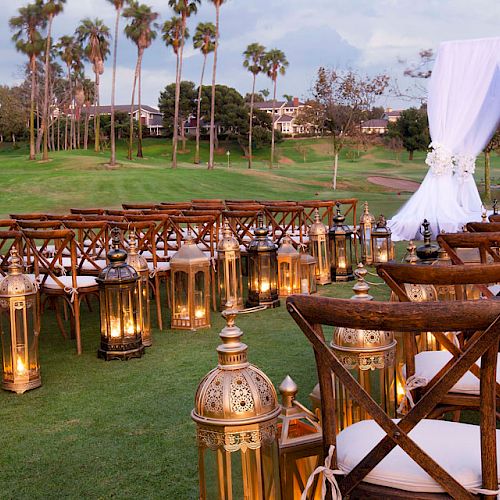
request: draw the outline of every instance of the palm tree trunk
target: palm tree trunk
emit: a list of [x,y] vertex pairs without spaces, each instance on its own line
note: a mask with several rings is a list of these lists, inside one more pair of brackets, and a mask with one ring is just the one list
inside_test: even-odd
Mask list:
[[216,5],[216,32],[214,50],[213,70],[212,77],[211,111],[210,122],[210,137],[209,156],[208,169],[214,169],[214,151],[215,129],[215,95],[216,75],[217,57],[219,37],[219,13],[220,7],[218,3]]
[[57,118],[57,151],[60,151],[60,110],[59,110]]
[[175,92],[174,117],[174,124],[172,144],[172,169],[177,167],[178,132],[179,120],[180,87],[182,70],[183,55],[184,41],[186,25],[186,18],[183,13],[182,18],[181,41],[179,50],[177,56],[176,85]]
[[50,68],[49,61],[51,38],[51,29],[53,17],[51,13],[48,17],[48,25],[46,46],[45,61],[45,75],[44,98],[44,106],[42,118],[43,140],[43,151],[42,160],[48,160],[48,132],[49,98],[49,76]]
[[270,169],[274,168],[273,167],[274,158],[275,136],[275,110],[276,100],[277,80],[277,76],[274,80],[273,104],[272,113],[272,120],[271,141],[271,150]]
[[84,134],[84,141],[83,146],[86,151],[88,148],[89,125],[89,107],[90,103],[88,100],[85,104],[85,113]]
[[138,76],[139,68],[139,53],[138,56],[134,76],[131,104],[130,114],[129,135],[129,140],[128,153],[127,158],[132,161],[133,134],[134,128],[134,117],[133,119],[134,111],[134,107],[135,93]]
[[65,123],[64,142],[64,150],[68,150],[68,117],[66,112],[65,115]]
[[78,106],[77,124],[76,139],[77,149],[80,149],[81,145],[81,106]]
[[100,107],[99,91],[100,79],[98,70],[96,72],[95,85],[95,111],[94,118],[95,122],[94,129],[95,141],[94,139],[95,147],[95,152],[100,152],[100,126],[99,105]]
[[111,132],[110,130],[111,138],[111,152],[110,165],[115,167],[116,163],[116,150],[115,127],[115,94],[116,72],[117,50],[118,35],[120,14],[120,9],[117,7],[116,12],[115,30],[114,39],[113,68],[112,75],[111,103]]
[[491,167],[491,153],[487,148],[484,152],[484,168],[485,186],[485,190],[484,197],[486,202],[491,202],[491,181],[490,177]]
[[253,81],[251,98],[250,107],[249,130],[248,156],[248,168],[251,169],[252,167],[252,141],[253,119],[254,98],[256,79],[256,73],[253,73]]
[[196,124],[196,145],[195,158],[194,163],[199,165],[200,161],[200,127],[201,107],[201,103],[202,89],[204,74],[206,65],[207,55],[209,54],[204,54],[199,90],[198,91],[197,113]]
[[[72,117],[73,110],[71,109],[72,99],[72,90],[71,73],[71,69],[69,65],[67,67],[68,74],[69,90],[69,107],[71,115]],[[69,147],[70,151],[72,148],[73,126],[74,126],[72,119],[71,118],[70,136]],[[65,149],[68,149],[67,133],[68,129],[67,123],[68,119],[68,116],[66,116],[65,140]]]
[[142,141],[142,124],[141,101],[141,75],[143,51],[142,48],[138,60],[138,66],[139,70],[138,75],[138,144],[137,157],[143,158]]
[[339,153],[336,151],[334,155],[334,167],[333,171],[332,188],[335,192],[336,188],[337,178],[338,167],[338,163]]
[[30,67],[31,65],[31,85],[30,108],[30,149],[29,160],[35,160],[35,100],[36,78],[36,58],[33,56],[31,56]]

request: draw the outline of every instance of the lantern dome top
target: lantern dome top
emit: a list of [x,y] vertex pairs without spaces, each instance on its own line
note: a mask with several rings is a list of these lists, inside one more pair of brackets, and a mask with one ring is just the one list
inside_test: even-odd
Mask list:
[[314,211],[314,221],[311,225],[308,232],[309,237],[314,236],[326,235],[327,233],[327,227],[322,222],[317,207]]
[[132,267],[138,272],[142,272],[149,271],[148,261],[141,255],[138,253],[137,244],[137,238],[135,232],[132,232],[129,239],[129,248],[126,263]]
[[259,227],[254,229],[254,233],[255,237],[250,242],[247,250],[250,252],[269,252],[276,251],[277,245],[268,238],[268,229],[263,224],[263,215],[259,213],[258,220]]
[[360,224],[375,224],[375,217],[369,212],[368,203],[366,200],[364,203],[364,209],[362,214],[361,215],[360,220]]
[[287,235],[285,235],[282,239],[281,245],[278,250],[277,253],[279,255],[285,255],[298,256],[298,252],[297,251],[294,247],[292,243],[292,239]]
[[376,225],[376,226],[373,230],[373,232],[375,232],[379,234],[391,234],[391,230],[387,227],[387,223],[386,219],[383,214],[381,214],[378,219]]
[[205,264],[209,265],[210,260],[195,243],[194,239],[189,231],[184,243],[178,251],[172,256],[171,261],[171,265]]
[[230,228],[229,224],[226,219],[224,224],[223,233],[221,238],[218,243],[217,250],[218,252],[235,251],[239,251],[240,247],[238,242]]
[[36,293],[36,285],[27,275],[23,274],[23,267],[16,248],[11,248],[11,262],[8,268],[8,274],[0,282],[0,296],[4,297],[21,296]]
[[345,224],[345,215],[341,212],[340,208],[340,204],[338,201],[336,204],[336,213],[333,218],[333,224],[329,232],[330,235],[342,235],[346,234],[347,235],[351,235],[352,231],[350,227]]
[[240,341],[243,333],[234,323],[238,310],[228,309],[222,313],[226,320],[226,325],[220,333],[222,344],[217,348],[219,360],[218,367],[209,372],[198,386],[195,399],[195,407],[192,413],[192,418],[199,423],[217,426],[244,425],[263,422],[277,417],[280,412],[276,391],[272,383],[264,373],[247,361],[247,346]]
[[97,279],[97,283],[126,283],[131,281],[135,281],[138,279],[138,275],[134,268],[127,264],[127,252],[122,248],[120,248],[120,230],[116,227],[112,230],[113,236],[112,240],[113,248],[108,252],[107,257],[109,263],[100,273]]

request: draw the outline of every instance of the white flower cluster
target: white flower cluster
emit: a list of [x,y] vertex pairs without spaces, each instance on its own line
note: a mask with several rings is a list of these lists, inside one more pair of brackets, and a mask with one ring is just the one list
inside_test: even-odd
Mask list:
[[451,174],[453,171],[453,156],[451,151],[445,146],[439,143],[432,142],[429,146],[430,150],[427,155],[425,162],[430,168],[430,171],[436,176]]
[[453,155],[454,171],[460,178],[465,179],[474,174],[475,170],[475,157],[470,155],[465,154]]

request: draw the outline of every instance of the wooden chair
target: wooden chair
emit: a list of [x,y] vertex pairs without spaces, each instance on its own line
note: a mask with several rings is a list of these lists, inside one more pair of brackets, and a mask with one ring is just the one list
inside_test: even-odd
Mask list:
[[489,221],[492,222],[500,222],[500,214],[491,214],[488,218]]
[[88,221],[95,221],[116,222],[122,222],[126,220],[127,219],[123,216],[111,215],[101,214],[103,215],[97,215],[93,214],[95,215],[83,215],[83,220]]
[[240,249],[245,253],[254,235],[254,230],[258,225],[258,217],[262,212],[259,210],[229,210],[222,213],[222,217],[227,220],[230,228],[240,245]]
[[36,212],[34,213],[25,213],[9,214],[10,218],[16,220],[26,220],[41,221],[46,220],[46,214],[44,213],[40,213]]
[[303,245],[307,238],[304,232],[303,216],[304,210],[302,206],[298,205],[265,205],[265,214],[267,222],[271,229],[272,238],[278,245],[285,235],[289,235],[295,245]]
[[[22,230],[27,243],[27,261],[33,264],[34,278],[39,284],[42,296],[46,296],[54,305],[57,322],[64,337],[66,335],[59,306],[58,299],[63,299],[71,312],[71,329],[76,339],[77,354],[82,354],[80,319],[80,306],[82,299],[91,295],[98,296],[98,286],[94,277],[88,276],[79,276],[77,270],[77,258],[74,232],[68,229],[52,230]],[[70,274],[66,273],[63,258],[68,252],[71,259]],[[56,249],[50,255],[46,250],[49,246]]]
[[472,232],[500,232],[500,221],[495,222],[491,222],[487,223],[479,222],[470,222],[466,224],[467,231]]
[[150,210],[155,208],[156,204],[157,203],[123,203],[121,207],[125,210],[141,210],[145,209]]
[[[412,289],[407,284],[437,287],[449,287],[455,289],[451,295],[457,300],[467,300],[466,286],[472,286],[477,287],[484,298],[491,299],[494,295],[488,288],[488,284],[500,282],[500,264],[492,264],[486,267],[482,266],[459,265],[453,266],[419,266],[407,264],[386,263],[377,265],[377,272],[384,280],[401,302],[413,302]],[[433,335],[445,351],[434,351],[420,352],[417,345],[416,336],[403,336],[406,380],[411,377],[430,380],[446,363],[451,357],[460,355],[467,341],[462,335],[455,337],[460,340],[459,347],[443,332],[438,332]],[[469,374],[454,387],[450,393],[445,396],[433,412],[432,416],[439,416],[447,412],[479,408],[479,379],[479,368],[473,364]],[[500,384],[497,384],[499,398],[497,404],[500,409]],[[415,394],[418,399],[421,389],[416,389]],[[429,332],[422,332],[424,336]]]
[[3,230],[15,230],[17,226],[16,225],[16,221],[13,219],[0,219],[0,228]]
[[474,233],[469,232],[465,233],[442,233],[437,236],[437,242],[448,254],[453,264],[476,263],[487,264],[493,262],[500,262],[500,256],[497,251],[500,246],[500,232],[490,232]]
[[103,215],[105,211],[103,208],[71,208],[70,211],[71,214],[77,214],[85,216],[90,215]]
[[79,214],[47,214],[46,216],[46,220],[51,221],[63,221],[61,222],[70,221],[81,221],[83,218],[83,216]]
[[22,232],[10,229],[6,230],[0,230],[0,276],[6,276],[10,262],[10,253],[13,248],[17,250],[20,258],[23,259],[24,253],[24,241]]
[[142,215],[143,211],[142,210],[116,209],[107,209],[104,215],[107,216],[112,216],[125,217],[128,215]]
[[319,211],[320,218],[323,223],[329,227],[333,224],[333,218],[335,203],[333,200],[305,200],[297,202],[304,208],[304,212],[303,216],[304,220],[304,224],[308,226],[314,223],[314,214],[316,209]]
[[162,209],[163,206],[166,209],[188,210],[193,207],[191,202],[161,202],[160,204],[155,207],[158,209]]
[[[445,303],[386,303],[371,301],[359,301],[354,308],[351,300],[326,298],[317,296],[293,295],[287,299],[287,309],[314,348],[322,399],[322,418],[324,455],[331,457],[327,467],[338,484],[341,495],[351,498],[417,499],[448,498],[463,500],[476,498],[475,494],[483,493],[485,498],[496,498],[498,487],[497,457],[498,451],[495,413],[497,352],[500,335],[500,301],[460,301]],[[464,352],[446,364],[443,368],[428,384],[422,397],[408,413],[398,421],[392,420],[360,385],[327,346],[321,325],[358,329],[402,332],[410,336],[422,331],[438,332],[448,330],[459,330],[473,332]],[[480,427],[441,420],[426,419],[450,390],[475,362],[481,357],[480,379]],[[332,378],[332,372],[344,386],[351,396],[374,420],[365,420],[349,426],[336,435],[336,420]]]

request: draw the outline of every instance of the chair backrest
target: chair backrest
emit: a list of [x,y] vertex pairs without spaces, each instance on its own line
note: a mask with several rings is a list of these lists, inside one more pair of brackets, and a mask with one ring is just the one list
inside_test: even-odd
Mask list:
[[467,231],[472,232],[500,232],[500,221],[495,222],[486,223],[480,222],[470,222],[466,224]]
[[49,221],[81,221],[83,218],[81,214],[47,214],[45,218]]
[[[493,490],[498,489],[496,443],[496,372],[498,344],[500,336],[500,301],[466,301],[427,303],[385,303],[373,301],[357,301],[354,308],[352,300],[336,299],[315,296],[293,295],[287,299],[287,309],[314,348],[322,399],[322,419],[324,451],[326,456],[331,445],[336,445],[336,420],[332,378],[332,372],[360,407],[374,419],[387,435],[345,476],[336,476],[342,496],[352,494],[367,475],[398,445],[455,499],[472,499],[471,494],[407,435],[422,419],[426,417],[475,362],[481,356],[480,413],[480,436],[482,475],[482,488]],[[397,423],[393,421],[360,385],[328,347],[323,334],[322,325],[357,329],[404,332],[404,335],[412,335],[416,332],[425,331],[435,332],[464,330],[474,332],[467,344],[466,350],[447,364],[427,385],[425,394],[408,413]],[[330,468],[337,468],[336,452]]]
[[[342,207],[343,213],[345,216],[347,222],[350,218],[352,225],[355,229],[357,226],[357,207],[358,199],[354,198],[344,198],[340,199],[334,200],[334,204],[339,203]],[[352,217],[347,217],[350,215]]]
[[191,202],[161,202],[160,204],[155,207],[161,209],[161,207],[165,207],[167,209],[172,209],[187,210],[193,207]]
[[265,209],[265,205],[254,202],[250,203],[238,203],[236,204],[227,202],[226,205],[226,209],[232,211],[250,211],[261,212],[263,213]]
[[297,203],[304,207],[304,224],[311,225],[314,221],[314,213],[317,208],[320,216],[320,220],[326,225],[331,226],[333,222],[333,218],[335,203],[333,200],[305,200]]
[[30,220],[39,221],[46,220],[46,214],[44,213],[19,213],[17,214],[10,214],[8,215],[12,218],[10,219],[21,220]]
[[105,211],[103,208],[71,208],[70,211],[72,214],[91,215],[103,215]]
[[83,215],[83,220],[90,221],[96,221],[117,222],[122,222],[126,219],[125,218],[124,216],[110,215],[103,214],[101,215],[97,215],[93,214],[95,215]]
[[191,199],[191,203],[194,204],[207,205],[212,204],[212,205],[216,204],[220,205],[225,203],[223,199]]
[[177,236],[174,230],[169,216],[160,211],[154,214],[138,215],[129,215],[126,220],[133,224],[140,222],[154,223],[154,238],[156,254],[158,260],[165,261],[170,259],[170,253],[178,251]]
[[491,222],[500,222],[500,214],[492,214],[488,216],[488,220]]
[[216,217],[209,215],[205,215],[201,216],[171,216],[170,220],[172,224],[172,228],[176,235],[177,242],[177,246],[179,249],[186,236],[187,232],[190,232],[195,242],[201,250],[210,252],[211,257],[214,257],[217,241],[215,233],[216,223]]
[[0,228],[3,230],[14,230],[16,227],[16,221],[13,219],[0,219]]
[[58,220],[42,220],[44,221],[36,220],[17,220],[16,222],[17,226],[21,229],[43,230],[52,229],[60,229],[62,226],[62,221]]
[[150,220],[143,220],[141,221],[134,221],[111,223],[110,227],[120,229],[122,243],[125,249],[128,250],[130,236],[133,232],[136,237],[137,252],[141,254],[145,252],[149,252],[155,268],[158,261],[158,256],[156,246],[156,226],[154,221]]
[[114,216],[125,217],[128,215],[140,215],[143,213],[142,210],[114,209],[107,209],[105,212],[105,216]]
[[[500,262],[500,256],[497,249],[500,245],[500,232],[489,232],[475,233],[467,232],[465,233],[442,233],[437,236],[437,242],[448,254],[453,264],[464,264],[465,261],[479,262],[486,264],[493,262]],[[466,253],[467,249],[470,252]]]
[[155,208],[156,204],[157,203],[123,203],[121,207],[125,210],[134,210],[151,209]]
[[262,212],[259,210],[232,210],[228,211],[224,211],[222,214],[223,219],[227,220],[230,228],[239,243],[247,248],[254,236],[254,230],[258,225],[258,217]]
[[10,263],[10,253],[12,249],[16,249],[21,259],[23,258],[25,250],[24,245],[23,235],[21,231],[11,230],[0,230],[0,276],[5,276],[7,273],[8,267]]
[[292,235],[298,237],[299,243],[303,243],[304,232],[303,221],[303,214],[304,210],[302,206],[294,204],[296,205],[266,205],[265,210],[266,219],[271,228],[272,239],[278,244],[285,235]]

